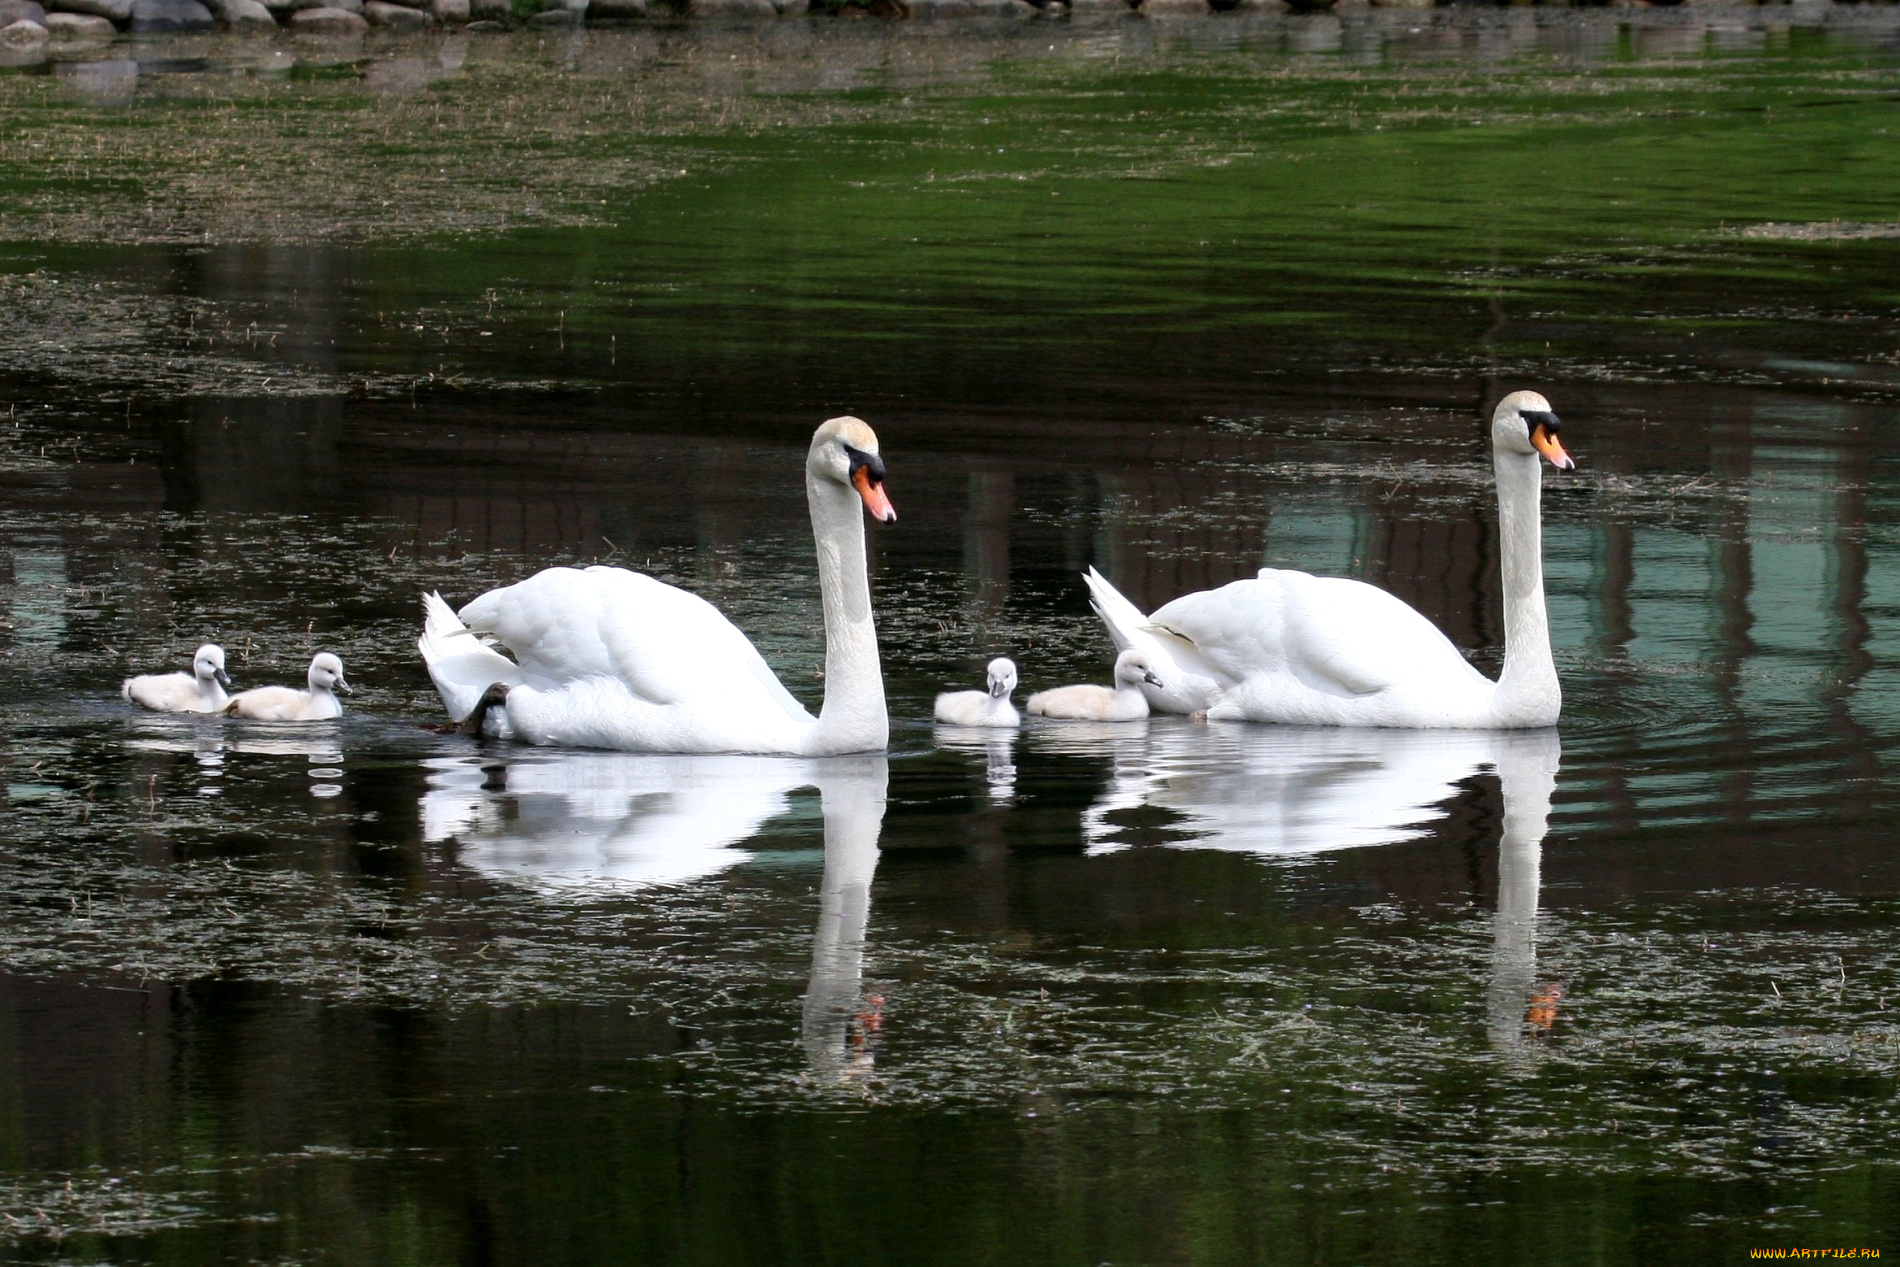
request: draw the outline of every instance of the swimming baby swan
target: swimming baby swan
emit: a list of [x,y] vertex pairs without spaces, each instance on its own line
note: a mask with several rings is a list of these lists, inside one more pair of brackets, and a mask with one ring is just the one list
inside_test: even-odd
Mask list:
[[935,721],[950,724],[989,727],[1016,727],[1021,720],[1009,697],[1017,685],[1017,669],[1010,659],[998,657],[987,665],[987,691],[945,692],[936,697],[934,711]]
[[225,654],[219,645],[206,643],[194,653],[192,671],[134,676],[124,679],[121,690],[125,700],[155,711],[212,713],[223,709],[228,702],[227,689],[231,682],[225,671]]
[[1152,671],[1146,653],[1136,648],[1121,652],[1115,663],[1113,688],[1089,684],[1060,687],[1032,695],[1026,704],[1030,714],[1060,719],[1110,721],[1140,720],[1149,716],[1149,704],[1141,689],[1143,683],[1164,690],[1164,683]]
[[343,664],[336,655],[321,652],[313,658],[308,673],[308,688],[303,690],[279,686],[260,687],[234,695],[223,711],[226,715],[253,720],[290,722],[328,720],[341,716],[343,709],[335,693],[353,694],[353,690],[345,680]]

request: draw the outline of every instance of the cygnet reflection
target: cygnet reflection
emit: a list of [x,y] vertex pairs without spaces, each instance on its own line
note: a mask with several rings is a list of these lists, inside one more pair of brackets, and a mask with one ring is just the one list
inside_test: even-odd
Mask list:
[[988,793],[991,799],[1000,802],[1010,801],[1014,796],[1017,770],[1014,761],[1015,744],[1018,732],[1013,729],[983,728],[941,724],[935,727],[933,739],[937,748],[983,755],[985,759]]
[[[1108,787],[1084,815],[1084,835],[1092,855],[1128,848],[1140,808],[1169,810],[1168,845],[1286,857],[1404,842],[1424,835],[1462,780],[1490,768],[1500,781],[1504,809],[1499,851],[1499,891],[1487,1002],[1487,1031],[1500,1051],[1516,1051],[1554,1025],[1562,994],[1561,983],[1538,981],[1536,938],[1541,856],[1562,751],[1556,730],[1490,732],[1316,729],[1158,722],[1137,745],[1104,737],[1101,749],[1115,760]],[[1071,732],[1062,737],[1073,747],[1080,738]]]

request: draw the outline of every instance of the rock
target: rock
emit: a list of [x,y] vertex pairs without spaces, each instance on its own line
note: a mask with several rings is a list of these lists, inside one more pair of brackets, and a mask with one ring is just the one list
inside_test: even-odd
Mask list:
[[17,21],[28,21],[43,25],[46,17],[46,9],[35,0],[0,0],[0,28]]
[[131,15],[133,0],[52,0],[47,7],[51,10],[100,16],[116,23],[127,22]]
[[909,15],[914,19],[956,18],[974,16],[978,10],[970,0],[905,0]]
[[686,8],[687,17],[694,18],[776,18],[778,11],[770,0],[690,0]]
[[216,21],[209,9],[196,0],[134,0],[129,29],[136,34],[150,34],[207,31],[215,29]]
[[470,0],[470,16],[473,21],[489,21],[507,25],[513,16],[509,0]]
[[437,22],[449,26],[464,26],[470,21],[471,13],[469,0],[432,0],[430,12]]
[[1211,11],[1208,0],[1142,0],[1138,11],[1145,16],[1194,16],[1205,15]]
[[988,17],[1033,17],[1039,12],[1035,7],[1024,0],[970,0],[978,15]]
[[50,36],[57,38],[81,39],[94,38],[111,38],[117,34],[116,27],[108,20],[97,15],[62,12],[55,12],[47,15],[44,25]]
[[563,8],[549,10],[533,15],[528,21],[530,26],[538,28],[558,28],[575,26],[581,24],[581,15],[571,10]]
[[50,37],[46,27],[40,23],[26,19],[18,19],[0,29],[0,45],[18,48],[23,48],[43,44]]
[[384,0],[384,2],[426,11],[429,7],[429,0]]
[[367,29],[367,22],[362,16],[339,8],[321,7],[296,10],[291,14],[288,25],[294,33],[333,36],[361,36]]
[[802,16],[808,13],[810,9],[810,0],[772,0],[777,11],[780,16]]
[[430,26],[433,20],[427,12],[382,0],[366,0],[362,15],[370,26],[402,31],[420,30]]
[[259,0],[220,0],[218,16],[225,26],[239,32],[249,31],[260,32],[276,30],[277,24],[270,10]]
[[504,32],[509,29],[504,23],[485,19],[471,22],[464,30],[474,33],[485,33]]
[[653,7],[645,0],[589,0],[586,16],[589,21],[600,20],[614,21],[643,19],[650,15]]

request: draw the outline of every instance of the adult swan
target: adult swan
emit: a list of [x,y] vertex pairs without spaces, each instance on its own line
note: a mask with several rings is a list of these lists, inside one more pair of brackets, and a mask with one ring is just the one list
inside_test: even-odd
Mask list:
[[1491,436],[1499,509],[1506,648],[1503,669],[1496,683],[1479,674],[1433,624],[1397,597],[1363,582],[1273,568],[1212,591],[1184,595],[1145,617],[1092,568],[1087,575],[1093,601],[1118,647],[1147,649],[1166,689],[1142,688],[1158,711],[1205,711],[1210,719],[1313,725],[1494,729],[1552,726],[1560,714],[1561,692],[1551,652],[1542,580],[1539,454],[1560,470],[1575,466],[1558,441],[1559,421],[1542,395],[1522,390],[1505,397],[1493,415]]
[[[883,487],[885,472],[874,431],[854,416],[823,423],[813,437],[806,464],[807,495],[816,543],[826,644],[826,696],[816,719],[782,685],[747,638],[707,601],[645,575],[611,567],[555,568],[476,598],[456,615],[437,594],[424,596],[426,621],[418,646],[450,714],[470,732],[497,734],[536,744],[657,752],[730,752],[816,756],[880,750],[888,743],[888,719],[870,602],[860,504],[885,523],[897,517]],[[475,635],[487,635],[515,657],[502,657]]]

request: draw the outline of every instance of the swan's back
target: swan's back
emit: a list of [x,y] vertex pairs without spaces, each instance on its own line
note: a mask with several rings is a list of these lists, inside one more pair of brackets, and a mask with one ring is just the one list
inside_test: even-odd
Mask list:
[[763,713],[796,722],[813,722],[810,714],[782,685],[744,634],[706,600],[642,574],[596,565],[587,569],[549,568],[521,582],[483,594],[462,608],[459,616],[470,629],[494,635],[515,657],[527,684],[546,691],[591,678],[616,679],[638,698],[656,705],[716,710],[730,716]]
[[1176,599],[1153,614],[1151,623],[1190,641],[1200,654],[1239,684],[1224,705],[1244,704],[1248,717],[1321,724],[1407,724],[1396,711],[1446,711],[1445,724],[1458,724],[1448,713],[1489,705],[1495,686],[1474,669],[1436,626],[1396,596],[1364,582],[1265,568],[1257,577]]
[[129,702],[154,711],[177,712],[212,712],[223,706],[225,699],[222,689],[205,692],[191,673],[176,672],[128,677],[122,682],[122,697]]
[[332,693],[278,686],[266,686],[241,692],[232,697],[225,710],[229,715],[250,720],[290,722],[328,720],[340,717],[343,710],[340,702]]

